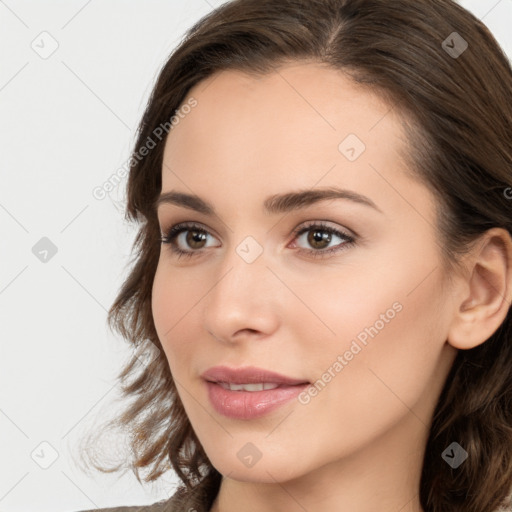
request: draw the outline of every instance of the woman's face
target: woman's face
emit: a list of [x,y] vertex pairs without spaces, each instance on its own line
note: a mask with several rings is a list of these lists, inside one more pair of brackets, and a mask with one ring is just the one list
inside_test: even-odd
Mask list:
[[[152,293],[153,318],[183,405],[195,432],[214,466],[223,474],[238,480],[269,482],[289,480],[360,454],[375,462],[377,456],[398,459],[416,450],[421,455],[432,413],[456,352],[446,341],[455,305],[440,267],[440,241],[435,230],[434,199],[425,186],[408,178],[399,151],[406,138],[392,108],[356,86],[339,72],[316,64],[296,63],[258,79],[235,71],[224,71],[195,86],[189,93],[197,102],[167,136],[162,173],[162,192],[196,196],[215,212],[210,214],[195,201],[161,201],[157,211],[163,236],[178,223],[188,223],[188,228],[162,245]],[[263,406],[278,395],[268,391],[221,391],[218,384],[207,384],[201,374],[219,364],[230,368],[257,367],[312,384],[295,388],[293,398],[269,410]],[[365,198],[307,196],[296,202],[291,195],[337,188]],[[225,414],[209,399],[209,387],[215,386],[231,415]],[[180,256],[173,248],[192,254]]]

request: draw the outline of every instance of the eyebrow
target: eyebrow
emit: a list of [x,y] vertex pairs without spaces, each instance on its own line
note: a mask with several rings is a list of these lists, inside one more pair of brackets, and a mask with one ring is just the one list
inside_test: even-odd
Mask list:
[[[332,187],[328,188],[323,188],[303,190],[269,196],[264,202],[264,210],[271,214],[277,214],[286,213],[290,211],[305,208],[321,201],[336,199],[344,199],[373,208],[383,214],[381,209],[369,198],[354,191]],[[215,208],[209,203],[198,196],[176,191],[170,191],[161,194],[154,203],[154,208],[158,209],[161,204],[172,204],[196,211],[202,214],[209,216],[216,215]]]

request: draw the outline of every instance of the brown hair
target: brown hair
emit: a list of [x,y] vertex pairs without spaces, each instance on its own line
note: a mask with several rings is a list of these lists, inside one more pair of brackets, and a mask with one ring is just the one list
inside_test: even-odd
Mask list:
[[[484,24],[452,0],[236,0],[222,5],[194,25],[161,70],[139,127],[133,155],[137,155],[157,127],[165,125],[178,110],[193,85],[221,70],[234,69],[262,75],[289,61],[315,61],[344,72],[360,86],[381,96],[397,111],[407,128],[409,169],[438,197],[438,230],[446,269],[457,269],[458,259],[478,236],[491,227],[502,227],[512,233],[512,204],[504,192],[512,181],[512,70],[505,54]],[[155,345],[160,353],[146,368],[135,354],[118,376],[125,397],[133,399],[122,415],[108,424],[130,431],[130,467],[140,482],[139,469],[150,468],[145,481],[155,480],[172,467],[188,489],[203,489],[211,504],[219,488],[221,476],[208,459],[187,418],[154,326],[151,305],[152,286],[160,251],[160,231],[153,203],[161,191],[162,159],[165,137],[142,159],[133,159],[127,186],[126,220],[141,223],[134,245],[134,263],[109,313],[109,324],[139,350]],[[420,502],[426,512],[488,512],[512,502],[506,500],[512,489],[512,351],[511,312],[490,339],[472,350],[459,350],[436,407],[427,444],[420,487]],[[468,460],[454,470],[441,457],[442,452],[455,440],[468,452]],[[460,55],[450,54],[449,48],[461,43],[461,36],[470,46]],[[117,471],[121,465],[108,467],[94,464],[101,471]]]

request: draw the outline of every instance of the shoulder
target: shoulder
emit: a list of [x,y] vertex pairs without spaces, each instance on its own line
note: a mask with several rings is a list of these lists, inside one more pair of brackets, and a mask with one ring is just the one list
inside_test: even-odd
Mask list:
[[175,494],[169,499],[162,500],[149,505],[133,506],[122,506],[110,508],[105,508],[77,511],[80,512],[182,512],[182,500]]
[[122,506],[110,508],[105,508],[82,510],[77,512],[178,512],[178,509],[174,505],[170,503],[170,500],[166,500],[165,502],[157,502],[153,504],[149,505],[133,506]]
[[204,500],[204,496],[200,496],[198,492],[187,492],[184,488],[180,488],[168,499],[161,500],[150,505],[136,506],[122,506],[111,508],[94,509],[78,511],[76,512],[187,512],[190,510],[196,512],[209,512]]

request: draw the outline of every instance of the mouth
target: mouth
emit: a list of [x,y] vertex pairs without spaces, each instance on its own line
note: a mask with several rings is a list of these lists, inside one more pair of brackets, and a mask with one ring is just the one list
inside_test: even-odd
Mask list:
[[309,381],[288,377],[277,373],[254,367],[248,367],[235,369],[226,367],[214,367],[203,373],[201,377],[205,380],[208,396],[211,404],[218,413],[231,419],[244,420],[255,419],[267,414],[295,398],[310,385]]
[[201,377],[208,382],[217,383],[226,389],[250,391],[259,391],[281,387],[308,384],[311,383],[304,379],[299,379],[290,377],[271,371],[251,366],[238,368],[232,368],[225,366],[215,366],[204,372]]
[[[255,392],[285,387],[291,387],[283,384],[273,383],[255,383],[239,384],[223,382],[216,382],[208,381],[219,385],[223,388],[227,390],[234,391],[238,391]],[[300,385],[299,383],[295,385]]]

